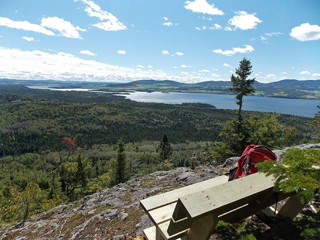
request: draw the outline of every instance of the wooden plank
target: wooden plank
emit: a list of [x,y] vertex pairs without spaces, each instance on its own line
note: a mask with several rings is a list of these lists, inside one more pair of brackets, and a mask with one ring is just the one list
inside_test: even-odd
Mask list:
[[291,196],[285,204],[279,211],[277,215],[278,216],[293,218],[296,217],[307,204],[307,203],[304,204],[300,202],[300,200],[296,197],[298,196]]
[[145,235],[148,240],[156,240],[156,227],[154,226],[151,227],[144,230],[143,231]]
[[149,217],[153,222],[156,225],[166,221],[170,219],[171,219],[172,215],[176,205],[176,202],[175,202],[168,205],[164,206],[160,208],[155,209],[148,212]]
[[143,209],[147,212],[152,210],[169,204],[177,201],[178,198],[189,194],[193,192],[200,191],[204,190],[205,189],[225,183],[228,181],[228,177],[224,175],[218,177],[201,182],[194,184],[181,188],[165,193],[147,198],[140,201],[140,203]]
[[164,238],[164,239],[168,240],[181,239],[189,239],[185,237],[189,231],[189,229],[186,229],[180,232],[178,232],[174,234],[170,234],[168,233],[168,229],[170,222],[170,220],[167,221],[162,223],[158,225],[159,228],[161,233]]
[[219,220],[218,220],[217,216],[213,215],[208,215],[204,217],[193,221],[189,232],[187,236],[187,239],[190,240],[205,240],[209,239],[213,232]]
[[[271,195],[262,202],[259,202],[255,201],[251,203],[242,206],[238,208],[228,212],[224,213],[223,214],[219,216],[219,220],[223,220],[223,221],[231,223],[239,221],[252,215],[268,207],[276,202],[276,196],[275,198],[276,193],[272,194],[274,195]],[[280,201],[291,196],[293,194],[280,192],[276,194],[279,202]]]
[[260,197],[264,194],[270,194],[270,191],[273,191],[274,184],[274,180],[271,176],[267,177],[263,174],[257,173],[236,180],[200,191],[183,197],[178,199],[177,206],[180,205],[186,216],[191,219],[195,219],[203,215],[207,215],[209,213],[213,213],[219,215],[226,212],[243,205],[251,201],[254,201],[256,197],[260,195]]

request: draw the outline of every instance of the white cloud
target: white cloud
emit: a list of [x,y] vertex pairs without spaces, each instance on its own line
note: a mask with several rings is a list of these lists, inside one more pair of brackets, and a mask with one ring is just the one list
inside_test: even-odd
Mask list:
[[269,74],[265,77],[268,79],[276,79],[277,75],[273,74]]
[[277,32],[274,32],[270,33],[265,33],[265,35],[269,36],[269,37],[282,35],[284,33]]
[[153,68],[153,66],[151,65],[146,66],[149,68]]
[[27,41],[34,41],[34,38],[32,37],[28,37],[24,36],[21,38]]
[[163,49],[162,54],[167,55],[170,53],[166,50],[164,50]]
[[199,71],[200,72],[208,72],[206,73],[210,72],[210,70],[204,69]]
[[262,22],[260,19],[255,16],[255,12],[254,14],[248,14],[247,12],[243,11],[242,11],[235,12],[236,16],[235,16],[228,21],[229,24],[235,27],[236,30],[238,28],[242,30],[247,30],[256,28],[257,24]]
[[127,53],[123,50],[116,51],[120,54],[125,54]]
[[194,2],[188,1],[184,2],[187,4],[184,7],[187,9],[197,13],[200,13],[214,15],[221,15],[225,14],[220,10],[213,5],[215,4],[211,4],[211,5],[205,0],[195,0]]
[[282,74],[287,74],[287,72],[282,72]]
[[175,66],[173,68],[177,69],[179,67]]
[[268,41],[266,40],[268,39],[263,36],[260,37],[261,41]]
[[166,22],[168,19],[167,17],[163,17],[163,18]]
[[79,52],[82,54],[93,56],[96,56],[97,54],[90,52],[92,51],[87,50],[83,50]]
[[116,31],[128,29],[124,26],[124,27],[115,22],[109,21],[106,22],[102,22],[95,24],[91,25],[93,26],[106,31]]
[[300,41],[307,41],[316,40],[320,40],[320,26],[316,25],[311,25],[308,23],[304,23],[299,26],[292,29],[290,35],[292,37]]
[[320,73],[316,73],[312,74],[312,76],[316,77],[320,77]]
[[1,77],[17,79],[30,79],[34,80],[43,79],[66,80],[97,80],[106,81],[106,79],[113,79],[117,81],[120,78],[125,79],[127,74],[134,76],[135,72],[133,69],[111,65],[91,60],[84,60],[75,56],[74,55],[62,52],[52,54],[47,52],[37,50],[31,51],[24,51],[17,49],[0,48],[0,64],[1,68],[0,73]]
[[300,74],[305,75],[309,75],[311,73],[308,71],[303,71],[301,72],[300,73]]
[[100,29],[107,31],[113,31],[126,30],[127,28],[124,24],[119,21],[114,15],[108,12],[101,9],[100,6],[89,0],[74,0],[76,1],[80,1],[87,5],[88,6],[84,9],[90,17],[96,17],[103,21],[92,25]]
[[205,18],[207,17],[203,16],[202,17],[203,20],[207,20],[212,21],[212,18],[211,17]]
[[183,68],[193,67],[190,65],[186,65],[184,64],[180,66]]
[[218,29],[222,29],[222,26],[218,24],[214,24],[214,26],[209,28],[213,30]]
[[163,24],[163,25],[167,26],[171,26],[174,25],[170,22],[166,22],[164,23]]
[[199,27],[195,27],[195,29],[196,29],[200,31],[202,30],[199,28]]
[[49,79],[56,80],[80,81],[111,82],[130,82],[136,80],[146,80],[150,79],[159,80],[171,80],[188,83],[193,83],[212,80],[212,77],[201,76],[201,77],[186,73],[187,74],[168,75],[162,70],[153,71],[149,69],[145,71],[140,69],[135,69],[113,65],[92,60],[85,60],[75,56],[75,55],[63,52],[56,53],[52,53],[52,50],[41,51],[37,50],[31,51],[23,51],[19,49],[12,49],[0,47],[0,78],[34,80],[45,80]]
[[181,75],[188,75],[190,73],[186,72],[181,72]]
[[212,77],[216,77],[214,78],[219,77],[220,77],[220,75],[213,73],[212,72]]
[[56,35],[52,31],[48,30],[44,27],[39,25],[30,23],[27,21],[14,21],[8,18],[0,17],[0,26],[5,26],[11,28],[28,31],[31,31],[44,34],[47,35],[52,36]]
[[49,28],[58,32],[59,32],[59,35],[62,36],[70,38],[77,38],[81,39],[81,37],[78,31],[86,31],[85,29],[81,29],[79,26],[75,27],[69,22],[57,17],[49,17],[47,18],[42,18],[41,22],[41,26]]
[[254,51],[254,48],[253,47],[249,45],[245,45],[245,48],[233,48],[232,50],[228,50],[224,51],[220,49],[214,50],[213,51],[214,53],[223,54],[221,55],[231,56],[235,54],[236,53],[249,53]]
[[141,65],[137,65],[138,68],[143,68],[145,67]]
[[176,52],[175,55],[181,56],[185,55],[181,52]]
[[[267,37],[279,36],[279,35],[282,35],[283,33],[280,33],[280,32],[265,33],[265,36],[262,36],[260,38],[261,41],[264,43],[266,43],[266,44],[268,43],[268,38]],[[264,37],[267,36],[267,37]]]
[[223,66],[226,67],[233,68],[233,67],[226,63],[225,62]]
[[230,26],[226,26],[225,29],[227,31],[232,31],[232,28]]

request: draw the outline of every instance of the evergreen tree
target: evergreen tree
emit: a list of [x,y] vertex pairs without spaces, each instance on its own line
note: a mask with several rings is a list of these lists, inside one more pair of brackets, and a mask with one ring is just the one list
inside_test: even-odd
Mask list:
[[238,118],[239,126],[237,127],[241,128],[242,116],[241,114],[243,102],[243,96],[247,96],[247,95],[255,92],[255,88],[253,86],[255,79],[256,78],[250,79],[248,79],[252,72],[252,66],[250,60],[243,58],[240,62],[239,66],[240,67],[236,69],[235,75],[236,73],[236,76],[232,74],[231,76],[232,86],[229,90],[234,93],[236,94],[236,99],[239,100],[235,103],[240,106],[239,107],[237,115],[238,113]]
[[229,88],[230,91],[236,94],[236,103],[239,107],[237,114],[237,118],[234,118],[227,122],[226,126],[223,129],[219,136],[224,138],[224,143],[217,143],[212,154],[212,158],[223,158],[241,154],[244,149],[248,143],[250,136],[250,122],[242,117],[243,96],[254,93],[255,89],[253,86],[255,79],[248,79],[252,72],[252,66],[250,60],[243,58],[240,62],[239,67],[235,72],[236,75],[232,74],[231,77],[232,87]]
[[292,145],[296,139],[295,135],[296,131],[295,128],[290,128],[284,129],[282,125],[278,122],[276,113],[270,114],[263,113],[262,115],[258,116],[253,116],[247,120],[248,119],[242,119],[242,131],[238,134],[237,129],[238,123],[236,118],[230,120],[224,128],[220,134],[224,141],[222,142],[216,142],[211,153],[212,158],[216,161],[217,164],[229,157],[234,156],[239,156],[247,145],[253,144],[266,145],[272,149],[279,148]]
[[87,165],[88,165],[86,160],[87,159],[83,160],[81,154],[79,154],[77,160],[77,167],[76,178],[78,182],[80,182],[83,191],[86,188],[88,180],[87,175]]
[[282,163],[273,162],[265,161],[256,165],[259,167],[260,171],[265,173],[268,175],[272,175],[276,178],[275,185],[275,190],[280,189],[287,193],[294,192],[296,193],[301,202],[306,203],[312,201],[319,202],[319,193],[318,193],[320,186],[320,150],[316,149],[309,149],[307,150],[297,149],[289,149],[283,154]]
[[159,150],[159,154],[160,160],[164,161],[165,160],[169,158],[172,154],[172,149],[168,138],[165,132],[164,135],[157,149],[158,152]]
[[125,174],[126,170],[126,158],[125,149],[125,145],[121,139],[120,139],[117,144],[116,164],[116,184],[125,182],[126,178]]

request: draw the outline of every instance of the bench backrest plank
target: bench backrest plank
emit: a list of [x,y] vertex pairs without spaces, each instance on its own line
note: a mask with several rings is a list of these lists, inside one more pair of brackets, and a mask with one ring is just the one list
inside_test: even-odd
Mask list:
[[181,197],[189,194],[195,192],[204,190],[213,186],[216,186],[227,182],[228,181],[228,177],[224,175],[218,177],[194,184],[181,188],[161,194],[144,199],[140,201],[140,203],[144,210],[147,212],[152,210],[175,202]]

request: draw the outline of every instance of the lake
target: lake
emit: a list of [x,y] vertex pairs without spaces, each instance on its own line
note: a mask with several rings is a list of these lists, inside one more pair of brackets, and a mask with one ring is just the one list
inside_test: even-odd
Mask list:
[[[133,101],[144,102],[149,102],[173,104],[190,103],[205,103],[213,105],[220,109],[238,109],[238,105],[236,103],[235,95],[214,94],[194,93],[179,93],[173,92],[169,93],[155,92],[147,93],[149,92],[131,92],[133,93],[119,94],[116,95],[123,96]],[[244,96],[243,101],[243,110],[266,112],[276,112],[278,113],[295,115],[307,117],[314,117],[316,112],[318,111],[317,105],[320,105],[320,100],[294,99],[251,96]]]
[[[123,96],[131,100],[139,102],[148,102],[172,104],[193,103],[205,103],[213,105],[220,109],[238,109],[238,105],[236,105],[235,95],[216,94],[194,93],[184,93],[172,92],[168,93],[158,92],[130,92],[128,93],[114,94],[118,96]],[[320,105],[320,101],[318,100],[297,99],[279,98],[252,96],[244,96],[243,101],[243,110],[266,112],[275,112],[284,114],[288,114],[307,117],[314,117],[316,112],[319,110],[316,106]],[[89,89],[81,89],[77,88],[69,89],[61,89],[44,86],[26,86],[32,89],[46,89],[58,91],[90,91],[95,92],[95,90]]]

